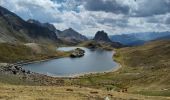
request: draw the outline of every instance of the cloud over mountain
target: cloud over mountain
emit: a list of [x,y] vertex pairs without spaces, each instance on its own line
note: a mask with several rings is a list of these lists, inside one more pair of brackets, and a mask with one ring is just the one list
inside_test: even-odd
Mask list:
[[94,35],[95,32],[99,30],[103,30],[110,34],[123,33],[137,32],[156,31],[170,31],[170,20],[169,22],[170,16],[170,0],[1,0],[0,5],[12,11],[20,16],[26,20],[31,19],[29,18],[38,20],[42,22],[49,22],[53,24],[59,29],[63,30],[67,28],[71,27],[86,35]]

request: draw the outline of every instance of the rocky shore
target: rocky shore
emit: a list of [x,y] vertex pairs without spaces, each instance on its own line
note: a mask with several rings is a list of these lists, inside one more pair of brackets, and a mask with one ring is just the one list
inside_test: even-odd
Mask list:
[[[22,66],[18,65],[10,64],[5,65],[7,66],[0,66],[0,79],[1,79],[0,81],[4,83],[15,84],[20,84],[35,85],[51,86],[55,85],[59,86],[63,86],[65,84],[64,79],[60,78],[52,77],[45,75],[33,72],[32,72],[28,70],[23,69]],[[16,81],[11,81],[14,80]]]
[[32,73],[28,70],[23,69],[21,66],[15,65],[10,64],[10,65],[5,66],[7,67],[2,67],[1,71],[3,71],[7,73],[16,75],[19,74],[30,74]]

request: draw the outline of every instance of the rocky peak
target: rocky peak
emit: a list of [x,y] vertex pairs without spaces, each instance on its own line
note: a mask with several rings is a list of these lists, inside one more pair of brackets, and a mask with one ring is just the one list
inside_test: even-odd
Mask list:
[[70,28],[68,29],[67,29],[63,31],[62,32],[61,37],[69,38],[79,40],[81,41],[88,40],[85,36],[79,33],[78,32],[71,28]]
[[62,32],[73,34],[77,34],[79,32],[77,32],[73,29],[71,28],[69,28],[65,30]]
[[94,39],[92,39],[96,41],[107,42],[112,42],[109,38],[107,34],[107,33],[102,30],[103,31],[98,31],[95,35]]

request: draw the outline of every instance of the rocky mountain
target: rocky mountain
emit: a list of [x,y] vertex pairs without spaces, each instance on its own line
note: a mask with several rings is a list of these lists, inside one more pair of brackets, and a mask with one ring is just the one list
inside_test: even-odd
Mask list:
[[103,31],[99,31],[95,34],[95,38],[94,36],[93,40],[99,43],[103,43],[101,44],[105,43],[103,44],[108,44],[112,46],[113,47],[114,47],[118,48],[124,46],[118,42],[111,41],[107,33]]
[[15,14],[2,7],[0,7],[0,42],[50,42],[48,41],[64,43],[69,44],[76,44],[79,42],[83,41],[88,40],[86,37],[77,32],[71,28],[67,29],[63,31],[57,30],[54,25],[53,25],[49,23],[42,23],[38,21],[33,19],[29,19],[28,21],[25,21],[21,18]]
[[47,28],[51,31],[56,32],[61,32],[61,31],[56,29],[54,25],[49,23],[42,23],[38,21],[33,19],[30,19],[26,22],[30,23],[35,24],[39,26],[41,26]]
[[74,30],[75,29],[70,28],[63,31],[60,31],[59,33],[59,30],[57,36],[60,38],[64,38],[66,40],[72,40],[81,41],[85,41],[89,39],[83,35],[82,35]]
[[114,35],[110,36],[110,39],[115,41],[118,42],[119,42],[125,45],[135,46],[136,45],[141,45],[149,41],[163,39],[167,39],[169,38],[170,40],[170,32],[146,32],[144,33],[134,33],[128,34]]
[[58,38],[61,40],[74,43],[82,41],[84,41],[89,40],[87,38],[74,30],[75,29],[70,28],[63,31],[61,31],[55,28],[55,26],[49,23],[41,23],[38,21],[31,19],[30,18],[27,22],[36,24],[37,25],[48,28],[49,30],[55,32]]
[[37,23],[33,22],[25,21],[21,18],[15,14],[0,6],[0,42],[18,42],[16,41],[28,42],[35,41],[33,42],[40,41],[46,42],[44,41],[49,40],[55,42],[58,40],[58,39],[55,33],[56,32],[54,32],[48,28],[41,25],[40,24],[42,23],[35,22]]
[[108,33],[106,33],[103,31],[98,31],[95,35],[94,39],[92,40],[103,42],[112,42],[109,38],[107,34]]

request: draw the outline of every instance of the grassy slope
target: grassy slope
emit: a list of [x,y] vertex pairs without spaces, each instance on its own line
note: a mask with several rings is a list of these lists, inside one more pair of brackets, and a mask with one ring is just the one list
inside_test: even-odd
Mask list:
[[0,84],[0,99],[5,100],[43,100],[104,100],[104,98],[109,97],[110,100],[169,100],[170,98],[166,97],[157,97],[151,96],[153,97],[148,97],[140,95],[132,94],[122,93],[111,91],[109,92],[104,90],[94,89],[83,87],[79,88],[81,87],[65,86],[58,87],[54,86],[20,86],[8,85]]
[[102,89],[121,91],[123,87],[124,88],[128,88],[128,92],[131,93],[137,93],[146,95],[163,96],[170,96],[170,45],[170,41],[169,40],[165,41],[156,41],[151,43],[145,44],[147,45],[137,47],[125,48],[117,50],[117,54],[115,56],[115,60],[116,60],[121,63],[122,67],[121,69],[114,73],[112,72],[108,73],[89,76],[86,76],[79,79],[74,79],[72,84],[80,84],[83,86],[98,88],[104,88]]
[[16,44],[0,43],[0,63],[3,62],[11,63],[21,61],[25,61],[29,60],[27,61],[41,60],[50,58],[57,57],[67,56],[69,54],[67,53],[56,51],[56,47],[55,47],[52,45],[38,45],[38,44],[36,45],[37,49],[35,49],[35,46],[31,47],[31,45]]

